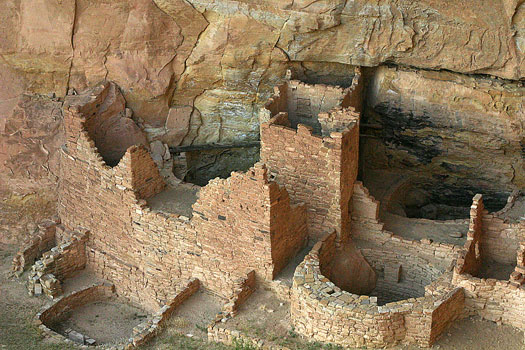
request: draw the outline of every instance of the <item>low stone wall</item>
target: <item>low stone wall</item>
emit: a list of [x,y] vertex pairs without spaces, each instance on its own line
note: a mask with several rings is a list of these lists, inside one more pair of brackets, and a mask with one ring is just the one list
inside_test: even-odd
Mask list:
[[291,298],[291,320],[298,333],[316,340],[352,347],[366,346],[371,347],[383,347],[400,342],[417,344],[421,346],[430,346],[438,335],[458,316],[457,310],[461,310],[463,301],[462,290],[440,281],[433,287],[434,293],[424,297],[413,298],[378,306],[376,297],[354,295],[342,290],[321,274],[320,263],[324,254],[323,249],[325,243],[334,239],[333,233],[317,243],[297,269],[294,275]]
[[[56,332],[50,328],[55,324],[63,320],[68,312],[80,306],[93,302],[107,299],[115,295],[115,290],[113,284],[100,283],[78,291],[73,292],[66,296],[58,298],[55,302],[45,308],[36,315],[35,321],[41,331],[47,336],[61,341],[62,342],[71,343],[73,341]],[[84,344],[84,335],[78,334],[77,344],[80,343]]]
[[432,260],[436,259],[440,261],[440,265],[450,270],[454,267],[456,258],[462,247],[446,243],[434,242],[428,239],[414,240],[406,239],[391,232],[384,229],[384,225],[379,219],[379,202],[370,195],[368,189],[360,182],[356,180],[352,197],[351,210],[351,234],[354,241],[368,242],[375,245],[382,245],[392,251],[403,252],[417,252],[417,255],[425,259]]
[[[511,325],[525,330],[525,280],[521,272],[523,268],[523,253],[525,229],[525,222],[511,223],[507,222],[484,211],[481,202],[481,196],[477,195],[474,199],[471,211],[471,222],[467,241],[457,261],[453,276],[452,283],[457,286],[465,289],[465,315],[477,315],[492,321]],[[493,261],[505,264],[516,263],[515,271],[510,275],[508,280],[498,280],[490,278],[481,278],[475,277],[478,273],[479,267],[484,260]]]
[[223,308],[223,313],[233,317],[237,314],[238,309],[253,293],[256,288],[255,271],[251,270],[247,275],[246,278],[241,278],[235,281],[236,287],[233,292],[233,294]]
[[473,277],[467,274],[459,274],[455,272],[453,279],[453,284],[465,289],[465,307],[466,315],[478,315],[485,319],[500,323],[507,324],[525,330],[525,286],[514,283],[510,281],[504,281],[492,279],[485,279]]
[[[70,344],[72,341],[64,336],[53,331],[50,327],[54,323],[62,321],[65,315],[65,313],[78,307],[93,302],[103,300],[116,296],[114,284],[101,283],[72,293],[56,300],[56,302],[45,308],[36,315],[36,322],[42,332],[48,336]],[[121,344],[113,346],[101,345],[100,347],[105,349],[112,350],[131,349],[143,345],[157,334],[161,330],[165,323],[172,315],[176,308],[196,292],[198,291],[200,284],[197,279],[193,279],[177,286],[176,290],[171,295],[167,303],[164,305],[146,321],[134,327],[133,333],[125,344]],[[80,338],[75,343],[80,342]]]
[[192,279],[186,283],[179,285],[176,290],[165,305],[162,306],[153,316],[151,320],[138,325],[133,329],[133,335],[127,348],[138,347],[144,344],[156,335],[159,330],[163,327],[165,323],[171,316],[175,312],[176,308],[196,292],[197,292],[200,286],[200,282],[196,279]]
[[[35,262],[28,276],[28,289],[31,294],[40,294],[42,286],[47,295],[55,297],[62,292],[56,282],[72,277],[76,272],[85,268],[87,260],[86,255],[86,243],[88,239],[88,231],[82,232],[75,232],[71,235],[69,240],[59,245],[44,253],[41,259]],[[58,278],[58,281],[53,280]]]
[[13,259],[12,267],[12,271],[18,274],[20,274],[35,262],[45,252],[49,250],[56,245],[56,228],[60,221],[58,218],[54,220],[45,220],[39,223],[38,226],[37,232],[22,244],[22,246]]

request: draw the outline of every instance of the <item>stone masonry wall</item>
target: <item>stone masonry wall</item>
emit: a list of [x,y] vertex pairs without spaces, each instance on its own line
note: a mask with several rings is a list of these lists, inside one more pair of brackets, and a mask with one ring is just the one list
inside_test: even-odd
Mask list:
[[478,194],[473,199],[473,203],[470,210],[470,218],[469,229],[467,235],[467,240],[464,245],[464,248],[458,257],[455,270],[460,274],[467,273],[471,275],[477,275],[482,263],[482,254],[481,249],[483,214],[484,208],[482,195]]
[[304,245],[306,236],[306,216],[304,206],[290,206],[290,199],[285,189],[280,187],[274,182],[269,182],[266,168],[259,163],[245,174],[235,173],[226,180],[216,179],[200,190],[199,199],[194,206],[194,215],[191,222],[197,232],[202,258],[198,266],[205,271],[215,271],[219,263],[222,271],[236,278],[241,277],[240,272],[255,270],[258,277],[271,280]]
[[465,315],[478,315],[485,319],[511,325],[521,329],[525,329],[525,289],[523,285],[518,285],[509,281],[503,281],[492,279],[484,279],[473,277],[467,274],[460,274],[454,273],[453,283],[458,287],[464,288],[465,292]]
[[348,94],[348,91],[339,87],[320,84],[316,85],[306,84],[296,80],[290,80],[289,82],[275,89],[275,95],[270,99],[261,112],[262,117],[261,122],[267,122],[273,116],[281,112],[286,112],[289,117],[291,127],[296,129],[298,124],[310,126],[315,134],[325,134],[325,130],[318,115],[321,113],[325,114],[333,109],[341,106],[342,102]]
[[352,239],[357,242],[361,241],[365,243],[369,242],[370,244],[381,245],[393,251],[402,252],[410,252],[417,251],[420,257],[431,260],[438,260],[444,268],[452,268],[458,253],[462,248],[457,246],[445,243],[433,242],[427,239],[423,239],[419,241],[410,240],[396,235],[384,229],[384,225],[379,219],[379,202],[375,200],[361,182],[357,181],[354,186],[350,211],[352,219],[351,230]]
[[71,229],[81,227],[91,231],[87,245],[88,268],[101,277],[113,282],[119,294],[151,310],[155,310],[164,303],[178,281],[198,278],[204,287],[226,298],[231,297],[237,278],[246,276],[247,271],[254,269],[258,278],[271,279],[304,244],[306,237],[306,214],[304,206],[291,206],[287,191],[269,180],[264,166],[257,165],[245,174],[233,173],[230,178],[223,180],[217,179],[201,189],[191,218],[170,213],[151,211],[144,199],[163,191],[165,184],[147,150],[142,146],[131,146],[115,167],[107,167],[82,123],[86,117],[98,113],[104,101],[97,89],[84,95],[74,96],[66,101],[64,110],[67,142],[62,151],[59,197],[59,213],[64,226]]
[[322,342],[329,342],[350,347],[383,347],[401,342],[408,343],[416,343],[422,346],[430,346],[435,339],[436,333],[441,332],[457,315],[455,307],[461,310],[463,299],[463,291],[440,281],[433,286],[434,293],[423,297],[409,299],[378,306],[376,297],[354,295],[342,290],[322,275],[320,266],[329,259],[335,248],[336,234],[331,234],[319,241],[295,271],[291,294],[291,319],[298,333]]
[[497,262],[509,264],[515,262],[516,252],[519,248],[519,241],[525,241],[525,221],[513,223],[490,214],[486,213],[483,215],[482,232],[483,238],[481,244],[481,249],[483,257]]
[[[519,274],[519,261],[514,260],[519,256],[519,248],[525,233],[525,226],[522,222],[510,223],[500,218],[487,214],[479,204],[482,196],[476,195],[471,212],[471,223],[468,240],[463,249],[455,267],[452,282],[455,286],[465,288],[465,315],[477,315],[492,321],[511,325],[525,330],[525,292],[524,279]],[[509,280],[498,280],[490,278],[481,278],[475,277],[478,271],[478,267],[482,260],[492,260],[502,263],[518,263],[515,271],[509,276]]]
[[312,128],[299,124],[297,130],[290,128],[286,114],[281,113],[274,117],[267,123],[261,124],[261,159],[276,176],[276,181],[285,186],[292,199],[295,203],[305,203],[308,211],[308,231],[311,238],[318,239],[335,228],[339,236],[348,233],[348,206],[351,195],[352,185],[357,175],[358,143],[358,129],[357,118],[344,132],[332,132],[328,137],[320,137],[312,134]]
[[51,220],[44,220],[38,224],[37,232],[25,241],[19,251],[13,259],[13,263],[12,268],[14,272],[21,273],[46,251],[50,250],[56,243],[55,235],[58,222]]

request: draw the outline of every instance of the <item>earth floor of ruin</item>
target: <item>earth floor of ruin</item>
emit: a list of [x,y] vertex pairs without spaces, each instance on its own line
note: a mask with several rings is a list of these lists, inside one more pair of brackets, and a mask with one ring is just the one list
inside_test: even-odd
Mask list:
[[[19,350],[43,350],[76,349],[73,345],[61,343],[41,337],[36,327],[32,325],[32,320],[37,311],[49,300],[43,296],[36,298],[28,295],[22,279],[16,279],[9,275],[11,260],[18,247],[3,243],[0,247],[0,308],[0,349]],[[289,321],[289,309],[286,302],[279,300],[273,292],[260,287],[241,308],[237,316],[225,324],[247,334],[256,336],[273,343],[285,345],[292,349],[339,349],[317,343],[310,343],[295,333]],[[221,300],[203,292],[198,292],[184,303],[171,318],[168,326],[151,342],[143,348],[147,350],[194,349],[228,350],[236,347],[207,342],[206,326],[221,307]],[[497,324],[477,318],[468,318],[456,322],[434,345],[435,349],[449,350],[492,349],[520,350],[524,349],[523,332],[509,326]],[[80,275],[63,287],[67,290],[93,281],[88,274]],[[123,308],[113,305],[103,311],[110,314],[105,318],[115,321],[119,319]],[[391,348],[397,350],[415,350],[419,347],[406,345]],[[94,328],[90,329],[90,323],[85,321],[86,333],[97,332]],[[113,339],[118,338],[118,334],[113,334]]]

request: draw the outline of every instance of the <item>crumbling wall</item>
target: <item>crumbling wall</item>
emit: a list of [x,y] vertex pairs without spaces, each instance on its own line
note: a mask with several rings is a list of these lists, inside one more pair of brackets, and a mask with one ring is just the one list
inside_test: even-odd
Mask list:
[[49,250],[56,245],[56,230],[58,223],[57,221],[49,220],[44,220],[38,224],[37,232],[26,240],[13,259],[12,270],[17,273],[22,273],[29,266],[33,264],[35,260],[42,256],[43,253]]
[[525,329],[525,289],[523,285],[518,285],[509,281],[503,281],[492,279],[484,279],[478,278],[465,274],[460,274],[454,273],[453,283],[458,287],[464,288],[465,292],[465,315],[478,315],[485,319],[511,325],[521,329]]
[[484,208],[482,195],[478,194],[473,198],[473,203],[471,207],[469,229],[467,235],[467,240],[457,260],[456,268],[455,268],[458,274],[466,273],[472,275],[477,275],[482,263],[482,255],[481,251],[483,212]]
[[374,347],[378,348],[399,343],[416,343],[421,346],[431,346],[437,333],[442,331],[458,315],[446,306],[453,305],[461,309],[463,300],[462,291],[438,280],[433,288],[435,293],[420,297],[378,306],[376,297],[354,295],[340,289],[322,274],[320,268],[322,262],[329,259],[330,252],[334,249],[335,234],[331,234],[319,241],[295,271],[291,293],[291,319],[298,333],[322,342],[329,342],[349,347]]
[[104,85],[84,96],[72,97],[65,105],[66,146],[62,151],[59,212],[64,226],[69,228],[84,227],[91,231],[87,245],[87,267],[101,277],[113,282],[119,294],[151,310],[156,310],[165,302],[177,281],[198,278],[204,287],[226,298],[231,297],[237,278],[246,276],[247,271],[254,270],[258,278],[272,279],[287,263],[304,244],[306,237],[306,212],[304,206],[292,205],[285,189],[270,181],[265,167],[259,164],[245,173],[233,173],[230,178],[213,180],[201,190],[191,219],[185,216],[150,210],[145,199],[162,191],[165,184],[148,151],[142,146],[130,146],[114,168],[105,164],[84,126],[86,115],[91,115],[107,103],[103,98]]
[[[525,290],[522,277],[515,273],[519,270],[519,244],[525,232],[525,226],[522,222],[516,223],[509,223],[483,211],[482,199],[481,195],[475,195],[471,211],[471,222],[468,239],[458,259],[454,270],[452,282],[456,286],[465,288],[465,315],[478,315],[486,319],[511,325],[521,329],[525,328]],[[481,263],[486,260],[492,260],[502,263],[517,263],[518,266],[506,281],[489,278],[476,278]],[[508,241],[513,242],[508,247],[504,246]],[[514,252],[509,251],[516,248]]]
[[[328,118],[328,112],[341,106],[344,99],[350,104],[349,91],[340,87],[321,84],[312,85],[296,80],[290,80],[290,81],[274,89],[274,96],[270,98],[262,112],[261,122],[266,122],[280,112],[284,112],[288,114],[291,127],[296,129],[298,124],[310,126],[315,134],[326,134],[326,130],[322,125],[321,119],[318,115],[322,113],[324,118]],[[270,111],[269,116],[267,111]]]
[[436,259],[440,261],[440,265],[445,268],[452,268],[458,253],[463,248],[451,244],[435,242],[428,239],[422,239],[418,241],[409,240],[394,234],[384,229],[384,225],[379,219],[379,202],[370,195],[368,190],[361,182],[357,181],[354,185],[351,204],[351,233],[353,241],[360,241],[383,246],[393,251],[402,252],[410,252],[417,251],[420,257],[431,260]]

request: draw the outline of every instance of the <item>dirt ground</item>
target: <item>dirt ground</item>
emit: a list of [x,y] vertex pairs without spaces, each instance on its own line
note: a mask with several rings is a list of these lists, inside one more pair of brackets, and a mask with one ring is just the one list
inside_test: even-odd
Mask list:
[[112,299],[90,303],[82,306],[71,311],[67,319],[51,327],[54,330],[61,334],[65,334],[66,330],[70,329],[96,340],[97,344],[103,344],[122,343],[128,340],[132,334],[133,328],[147,318],[147,314],[141,309],[127,304],[123,301],[113,297]]
[[192,206],[196,201],[198,192],[201,187],[189,184],[180,184],[174,187],[169,187],[162,192],[148,199],[148,204],[152,210],[165,212],[183,215],[187,217],[191,217],[193,211]]

